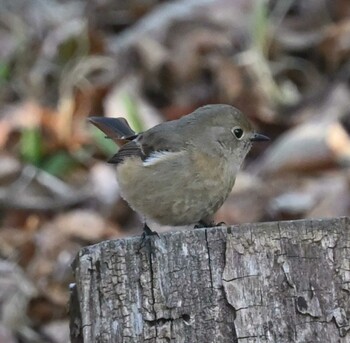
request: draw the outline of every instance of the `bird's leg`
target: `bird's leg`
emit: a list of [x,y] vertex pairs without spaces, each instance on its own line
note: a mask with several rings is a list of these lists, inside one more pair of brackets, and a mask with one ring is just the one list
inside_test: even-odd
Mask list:
[[154,236],[154,235],[158,236],[159,239],[159,235],[158,232],[151,230],[147,224],[146,222],[143,227],[143,232],[142,236]]
[[153,236],[158,236],[158,238],[160,238],[159,234],[157,232],[150,229],[146,222],[145,223],[143,227],[143,232],[141,237],[141,241],[140,250],[144,245],[145,247],[147,242],[149,247],[150,251],[152,250],[151,247],[150,237]]

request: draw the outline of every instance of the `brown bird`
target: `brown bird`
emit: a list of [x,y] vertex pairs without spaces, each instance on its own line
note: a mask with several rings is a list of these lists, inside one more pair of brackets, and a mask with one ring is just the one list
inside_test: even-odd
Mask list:
[[120,146],[119,150],[108,162],[116,165],[117,180],[120,186],[122,196],[129,203],[132,208],[144,217],[145,223],[144,230],[147,235],[153,233],[147,225],[148,219],[163,225],[179,226],[193,224],[198,224],[204,226],[212,225],[212,217],[225,201],[230,193],[234,184],[238,170],[251,147],[253,141],[264,141],[270,138],[254,132],[251,124],[243,113],[234,107],[229,105],[218,104],[205,106],[177,120],[162,123],[144,132],[136,134],[130,127],[124,118],[89,117],[89,120]]

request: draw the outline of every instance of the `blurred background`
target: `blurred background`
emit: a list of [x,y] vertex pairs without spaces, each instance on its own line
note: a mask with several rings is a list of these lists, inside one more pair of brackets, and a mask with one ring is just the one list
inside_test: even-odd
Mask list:
[[136,131],[141,131],[164,121],[178,118],[207,103],[230,103],[247,114],[258,130],[272,138],[270,143],[256,145],[249,155],[230,197],[219,211],[216,220],[231,224],[250,222],[349,215],[350,117],[350,2],[346,0],[189,0],[177,1],[143,0],[0,0],[0,314],[0,343],[33,342],[69,342],[68,315],[69,283],[73,281],[70,265],[80,247],[108,239],[141,234],[141,222],[120,197],[112,166],[104,162],[116,152],[116,146],[85,120],[90,115],[125,117]]

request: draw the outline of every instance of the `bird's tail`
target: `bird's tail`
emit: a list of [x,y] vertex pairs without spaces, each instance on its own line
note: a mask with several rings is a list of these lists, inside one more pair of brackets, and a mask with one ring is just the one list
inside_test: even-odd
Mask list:
[[112,139],[117,145],[121,146],[137,137],[137,135],[131,128],[125,118],[121,118],[99,117],[89,117],[88,120],[90,122],[106,134],[106,138]]

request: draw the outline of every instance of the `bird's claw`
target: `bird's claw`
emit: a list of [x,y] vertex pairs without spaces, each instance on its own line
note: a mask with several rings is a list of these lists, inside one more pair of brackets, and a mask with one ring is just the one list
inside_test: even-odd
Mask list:
[[194,227],[194,229],[205,228],[215,227],[222,226],[226,226],[226,223],[222,222],[216,223],[212,221],[211,222],[207,222],[200,220]]

